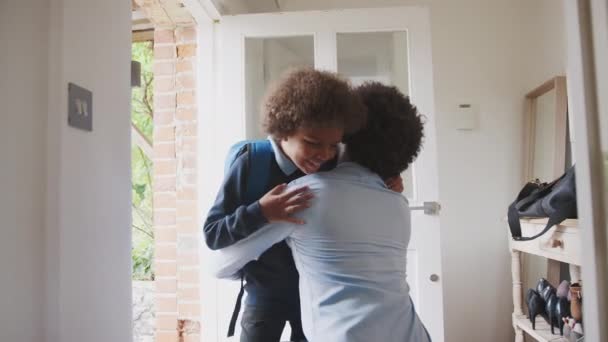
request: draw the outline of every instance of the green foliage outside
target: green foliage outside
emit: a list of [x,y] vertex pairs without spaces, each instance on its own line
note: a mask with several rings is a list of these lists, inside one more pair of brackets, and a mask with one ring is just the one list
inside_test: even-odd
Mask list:
[[[132,210],[133,214],[132,223],[132,272],[134,280],[154,280],[153,264],[154,252],[153,208],[152,175],[152,163],[151,156],[146,156],[143,149],[133,143],[131,152],[132,158]],[[145,138],[151,145],[153,133],[152,105],[153,101],[153,73],[152,69],[153,47],[152,42],[138,42],[132,44],[132,59],[141,63],[141,86],[132,88],[132,124]]]

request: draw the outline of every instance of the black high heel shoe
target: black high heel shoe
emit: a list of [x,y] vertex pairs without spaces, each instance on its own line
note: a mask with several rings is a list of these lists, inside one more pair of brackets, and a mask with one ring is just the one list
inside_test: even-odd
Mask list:
[[545,312],[545,302],[539,293],[533,289],[529,289],[526,295],[526,301],[528,308],[529,318],[533,328],[535,331],[535,319],[538,314],[543,315]]
[[546,302],[545,310],[547,314],[547,321],[550,325],[552,334],[554,334],[554,326],[559,326],[558,317],[556,313],[556,307],[559,299],[556,295],[555,291],[547,291],[548,293],[548,298]]
[[540,278],[536,286],[536,292],[540,294],[542,294],[544,290],[548,287],[554,287],[544,278]]
[[[559,297],[558,296],[557,301],[553,315],[557,317],[557,325],[560,331],[560,335],[563,336],[564,318],[569,317],[570,315],[570,303],[567,298]],[[551,329],[553,334],[553,324],[551,324]]]
[[[551,296],[552,295],[556,295],[556,290],[551,284],[547,282],[546,284],[548,285],[544,286],[541,292],[538,292],[541,296],[545,302],[548,302]],[[540,280],[545,280],[543,279],[542,279]]]

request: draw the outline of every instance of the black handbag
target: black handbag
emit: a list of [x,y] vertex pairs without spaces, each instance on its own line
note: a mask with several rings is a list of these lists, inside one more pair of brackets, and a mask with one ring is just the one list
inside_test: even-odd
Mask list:
[[[550,183],[530,182],[526,184],[520,192],[516,200],[508,207],[508,221],[513,239],[519,241],[527,241],[535,239],[548,231],[551,227],[560,223],[567,218],[577,218],[576,190],[575,177],[575,169],[573,165],[562,176]],[[541,218],[549,217],[549,219],[544,229],[539,233],[531,237],[523,237],[521,230],[520,217]]]

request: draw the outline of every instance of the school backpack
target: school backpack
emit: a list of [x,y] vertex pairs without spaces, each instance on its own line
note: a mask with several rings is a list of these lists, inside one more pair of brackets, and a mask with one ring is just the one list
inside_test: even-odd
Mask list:
[[249,171],[247,175],[245,198],[246,204],[250,204],[260,199],[265,193],[269,191],[268,187],[269,181],[269,173],[271,162],[274,157],[274,154],[271,143],[267,138],[263,140],[247,140],[241,141],[231,146],[227,155],[225,163],[225,174],[227,174],[237,158],[242,153],[243,148],[247,147],[249,152]]
[[[231,146],[228,152],[225,163],[225,174],[228,174],[235,161],[246,146],[248,148],[249,158],[249,170],[247,176],[245,195],[245,200],[246,204],[253,203],[262,197],[268,190],[270,165],[274,154],[270,141],[266,139],[264,140],[247,140],[241,141]],[[227,338],[234,335],[236,323],[241,306],[242,299],[244,292],[244,284],[243,273],[239,272],[239,276],[241,283],[240,290],[236,300],[235,307],[233,311],[228,329]]]

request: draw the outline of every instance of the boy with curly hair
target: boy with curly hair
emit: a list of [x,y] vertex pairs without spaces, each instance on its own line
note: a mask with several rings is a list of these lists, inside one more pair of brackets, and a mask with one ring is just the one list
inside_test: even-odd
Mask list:
[[[312,196],[307,187],[301,187],[286,191],[286,184],[305,175],[335,167],[338,148],[344,134],[352,134],[364,124],[366,117],[366,109],[347,82],[332,73],[305,68],[287,73],[275,86],[268,91],[262,108],[264,127],[269,136],[268,149],[272,155],[266,168],[268,180],[261,198],[247,198],[248,183],[254,157],[252,144],[246,144],[237,152],[237,156],[226,175],[215,202],[208,214],[203,230],[207,246],[213,250],[228,247],[249,236],[267,223],[276,222],[305,223],[291,215],[309,206]],[[289,247],[283,242],[279,242],[241,269],[241,281],[245,281],[244,289],[247,293],[241,325],[241,342],[278,342],[286,322],[290,323],[292,330],[291,341],[306,341],[301,325],[298,289],[298,275]],[[233,335],[243,292],[241,287],[227,336]],[[394,182],[398,188],[400,181]]]

